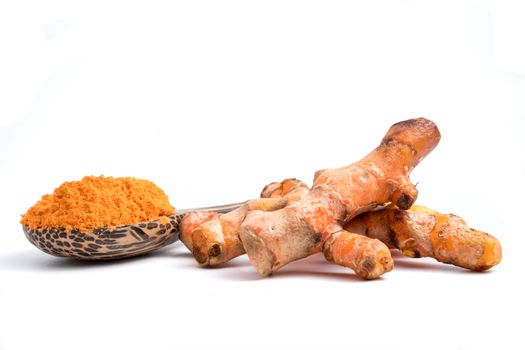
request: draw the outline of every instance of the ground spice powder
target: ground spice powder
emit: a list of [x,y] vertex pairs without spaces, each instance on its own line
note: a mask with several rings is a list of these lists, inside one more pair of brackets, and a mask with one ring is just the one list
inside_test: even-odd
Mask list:
[[51,227],[63,227],[67,230],[115,226],[152,220],[157,218],[166,219],[165,216],[172,214],[175,210],[170,204],[168,198],[164,192],[153,183],[147,180],[125,177],[118,178],[99,176],[86,176],[80,181],[66,182],[54,190],[53,195],[46,194],[22,216],[21,223],[32,228]]

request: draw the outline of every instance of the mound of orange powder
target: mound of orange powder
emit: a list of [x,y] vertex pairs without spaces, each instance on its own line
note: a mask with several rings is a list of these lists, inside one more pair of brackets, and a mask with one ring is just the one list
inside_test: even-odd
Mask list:
[[168,198],[164,192],[153,183],[147,180],[125,177],[118,178],[99,176],[86,176],[80,181],[66,182],[54,190],[53,194],[46,194],[22,216],[21,223],[32,228],[49,227],[63,227],[67,230],[115,226],[152,220],[173,214],[175,210],[170,204]]

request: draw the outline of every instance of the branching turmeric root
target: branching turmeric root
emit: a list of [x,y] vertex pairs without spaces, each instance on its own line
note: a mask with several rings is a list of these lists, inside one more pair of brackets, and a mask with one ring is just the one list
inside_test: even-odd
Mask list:
[[364,213],[350,221],[344,228],[350,232],[363,235],[381,240],[391,248],[400,249],[404,255],[412,257],[432,257],[441,262],[451,264],[471,270],[478,271],[488,270],[500,262],[502,254],[501,245],[496,238],[486,233],[469,228],[464,220],[454,214],[441,214],[433,210],[420,206],[414,206],[407,211],[401,210],[392,205],[382,210]]
[[[257,209],[263,211],[268,211],[294,202],[301,199],[309,190],[306,184],[294,179],[287,179],[281,182],[275,182],[266,186],[261,193],[261,199],[251,201],[231,214],[221,214],[205,212],[199,212],[191,213],[183,219],[181,226],[181,239],[192,252],[197,261],[203,266],[215,266],[230,260],[244,253],[244,249],[238,237],[238,233],[241,219],[246,215],[247,211]],[[393,265],[389,250],[381,241],[346,232],[325,245],[325,255],[330,256],[329,261],[353,269],[358,276],[367,279],[375,278],[391,269]],[[344,243],[352,242],[352,246],[343,247]],[[341,230],[340,226],[334,226],[332,230]],[[344,253],[336,249],[345,249]],[[337,250],[335,254],[331,250]]]
[[[393,124],[379,146],[362,160],[343,168],[318,171],[315,175],[312,189],[300,181],[293,179],[268,184],[262,192],[260,199],[252,200],[236,210],[226,214],[199,212],[187,215],[181,222],[181,239],[192,252],[196,260],[203,266],[213,266],[227,261],[246,252],[252,264],[262,276],[266,276],[290,262],[321,251],[328,261],[353,269],[357,275],[365,279],[374,279],[391,270],[393,263],[389,248],[400,249],[405,255],[413,257],[428,256],[440,261],[477,271],[487,270],[501,261],[501,245],[492,235],[469,228],[461,218],[451,214],[445,215],[423,207],[412,206],[417,197],[416,187],[410,182],[409,175],[412,170],[439,142],[440,134],[435,124],[430,120],[419,118]],[[388,204],[385,209],[370,211]]]
[[[315,175],[313,188],[304,198],[273,212],[251,211],[246,217],[239,230],[242,242],[252,264],[262,276],[266,276],[288,263],[320,251],[323,244],[336,229],[360,213],[371,210],[388,202],[394,202],[399,208],[408,209],[417,198],[417,190],[409,179],[409,173],[439,142],[440,134],[436,126],[432,121],[422,118],[418,118],[394,124],[389,130],[378,147],[363,159],[358,162],[342,168],[318,171]],[[327,254],[335,261],[343,261],[343,257],[337,256],[338,248]]]

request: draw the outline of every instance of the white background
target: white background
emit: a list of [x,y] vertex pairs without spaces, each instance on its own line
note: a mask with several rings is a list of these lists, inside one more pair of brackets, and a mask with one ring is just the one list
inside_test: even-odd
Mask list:
[[[277,344],[290,348],[332,348],[351,343],[365,349],[413,349],[425,348],[470,349],[490,348],[523,349],[523,335],[523,207],[525,171],[525,7],[517,1],[318,1],[221,1],[145,2],[141,5],[113,2],[81,4],[72,2],[14,1],[0,2],[0,210],[3,228],[0,237],[0,349],[85,349],[126,348],[195,349],[201,348],[262,349]],[[142,258],[110,263],[82,263],[48,256],[26,242],[19,224],[20,214],[64,181],[77,180],[85,175],[132,176],[150,179],[166,191],[175,207],[182,208],[234,202],[256,197],[266,183],[294,176],[310,182],[315,170],[352,163],[373,149],[393,122],[419,116],[434,119],[443,134],[440,145],[411,175],[420,192],[418,203],[462,216],[473,227],[489,232],[501,239],[504,261],[488,273],[471,273],[427,259],[413,260],[396,255],[396,268],[378,281],[361,282],[347,269],[325,263],[321,255],[288,265],[270,278],[260,279],[244,256],[216,269],[200,269],[180,242]]]

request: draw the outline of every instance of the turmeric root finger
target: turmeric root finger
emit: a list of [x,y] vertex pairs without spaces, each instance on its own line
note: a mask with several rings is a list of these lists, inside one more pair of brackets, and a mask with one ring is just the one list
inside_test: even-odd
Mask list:
[[306,196],[282,209],[271,212],[251,211],[246,217],[240,229],[240,237],[250,260],[256,269],[262,276],[266,276],[288,263],[320,251],[322,244],[331,234],[330,227],[335,224],[342,225],[360,213],[368,211],[389,202],[393,202],[401,208],[408,209],[417,198],[417,189],[410,183],[409,172],[438,144],[440,137],[439,130],[432,121],[422,118],[418,118],[394,124],[389,130],[378,147],[360,161],[342,168],[318,171],[315,175],[313,188]]
[[193,247],[192,232],[199,226],[205,222],[209,221],[215,218],[220,214],[216,212],[204,211],[194,211],[184,216],[181,221],[179,229],[180,233],[179,238],[188,249],[188,250],[192,251]]
[[432,257],[441,262],[476,271],[481,271],[490,269],[501,261],[502,252],[500,243],[496,238],[486,233],[469,228],[464,220],[454,214],[441,214],[433,210],[420,206],[414,206],[407,211],[401,210],[393,206],[389,206],[385,209],[362,214],[351,221],[345,226],[347,230],[381,240],[390,247],[400,249],[404,255],[412,257]]
[[251,201],[239,208],[229,213],[219,215],[203,223],[193,230],[192,235],[193,248],[192,253],[195,259],[203,266],[214,266],[230,260],[240,255],[244,254],[244,249],[238,235],[238,229],[248,212],[255,209],[264,211],[269,210],[275,210],[286,206],[286,198],[262,198]]
[[[244,248],[239,238],[238,230],[247,213],[253,210],[268,211],[279,209],[305,195],[309,190],[308,186],[299,180],[293,179],[287,179],[279,183],[273,183],[265,187],[261,195],[263,198],[253,200],[248,202],[239,208],[226,214],[220,214],[213,216],[207,216],[199,214],[189,218],[187,224],[183,218],[182,230],[184,234],[184,240],[191,243],[191,250],[193,255],[200,265],[205,266],[214,266],[230,260],[245,253]],[[185,243],[188,249],[190,245]],[[196,223],[201,220],[200,224]]]
[[325,242],[323,246],[323,252],[326,259],[339,265],[353,269],[358,276],[364,279],[373,279],[377,278],[383,274],[392,270],[394,264],[388,247],[379,240],[370,238],[346,231],[342,230],[331,235]]
[[[181,221],[180,228],[180,234],[179,238],[188,249],[188,250],[193,251],[193,232],[201,225],[209,221],[216,220],[222,215],[219,212],[207,211],[195,211],[185,215]],[[274,210],[285,205],[286,203],[281,201],[281,202],[274,200],[254,200],[258,203],[247,203],[238,209],[240,212],[244,208],[250,207],[250,210],[257,209],[265,211],[270,210]],[[272,198],[276,198],[278,196],[272,196]],[[235,210],[231,212],[236,212]]]

